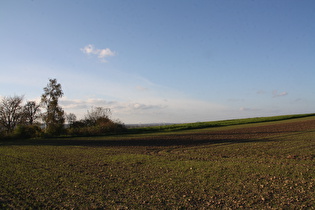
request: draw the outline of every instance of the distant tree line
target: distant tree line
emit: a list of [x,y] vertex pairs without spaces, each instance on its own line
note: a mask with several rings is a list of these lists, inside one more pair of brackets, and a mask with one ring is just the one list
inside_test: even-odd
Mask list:
[[[0,138],[27,138],[51,136],[66,135],[79,136],[102,135],[110,133],[115,133],[124,131],[127,128],[120,122],[114,121],[110,118],[111,114],[111,110],[109,108],[99,107],[92,107],[85,116],[84,119],[77,121],[76,115],[72,113],[66,114],[59,104],[59,100],[64,94],[60,85],[56,79],[49,79],[49,82],[45,88],[39,104],[34,101],[27,101],[23,106],[24,96],[15,96],[3,97],[0,103]],[[68,127],[65,126],[65,121],[68,121]]]

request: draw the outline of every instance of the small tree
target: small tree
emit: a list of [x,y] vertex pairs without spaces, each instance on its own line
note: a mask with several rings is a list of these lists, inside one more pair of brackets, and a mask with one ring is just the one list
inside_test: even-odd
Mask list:
[[74,123],[74,121],[75,123],[77,118],[75,114],[71,113],[68,114],[66,114],[66,118],[68,123],[69,123],[70,127],[72,127],[72,126]]
[[110,121],[110,118],[111,112],[110,108],[98,107],[92,107],[90,111],[88,110],[86,115],[85,118],[86,121],[90,123],[88,124],[95,125],[99,122],[102,121],[104,122],[105,120],[106,122]]
[[5,129],[7,133],[11,133],[17,125],[21,122],[23,114],[23,110],[21,104],[23,100],[23,96],[16,96],[12,97],[5,97],[1,100],[0,107],[0,125],[2,125]]
[[29,101],[24,105],[23,110],[23,114],[24,120],[26,124],[32,125],[37,122],[35,121],[41,117],[40,112],[40,106],[38,103],[37,105],[35,101]]
[[46,125],[46,132],[50,133],[51,134],[60,134],[63,129],[63,125],[65,121],[64,113],[63,109],[59,106],[58,101],[63,95],[63,92],[61,86],[57,81],[56,79],[49,79],[49,83],[46,85],[48,86],[44,88],[44,94],[42,94],[41,101],[42,106],[45,107],[46,111],[43,115],[43,119]]

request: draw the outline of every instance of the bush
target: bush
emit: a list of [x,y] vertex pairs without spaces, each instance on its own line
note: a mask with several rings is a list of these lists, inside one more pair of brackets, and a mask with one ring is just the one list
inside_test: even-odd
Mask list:
[[46,127],[45,134],[45,136],[49,137],[56,136],[60,135],[65,133],[65,129],[63,124],[53,124],[51,125]]
[[86,122],[82,121],[74,123],[73,126],[68,129],[68,134],[70,135],[89,136],[93,136],[109,134],[113,134],[120,133],[126,130],[125,126],[123,124],[109,120],[100,120],[96,123],[91,125],[90,122]]
[[116,122],[110,119],[110,116],[111,112],[109,108],[98,107],[94,107],[89,111],[83,120],[77,121],[72,122],[67,130],[69,135],[86,136],[93,136],[109,134],[113,134],[120,133],[126,130],[126,127],[121,123],[117,121]]
[[13,137],[18,138],[29,138],[40,137],[42,133],[42,132],[41,128],[37,125],[18,125],[15,129],[13,133]]
[[0,140],[3,139],[5,139],[6,136],[4,131],[0,131]]

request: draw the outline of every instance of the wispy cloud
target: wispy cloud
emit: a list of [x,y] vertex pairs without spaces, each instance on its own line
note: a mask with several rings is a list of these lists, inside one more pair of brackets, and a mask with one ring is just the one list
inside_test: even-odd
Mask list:
[[78,110],[81,109],[88,109],[91,107],[95,106],[110,107],[114,106],[117,102],[113,101],[109,101],[102,99],[91,98],[86,100],[74,99],[69,99],[65,97],[60,100],[61,105],[66,109]]
[[219,115],[218,113],[222,113],[227,108],[220,105],[212,104],[208,102],[199,101],[188,99],[169,99],[171,100],[153,98],[146,100],[143,99],[126,101],[113,100],[113,101],[96,98],[91,98],[83,100],[62,98],[60,103],[67,113],[75,113],[79,119],[83,118],[89,108],[99,106],[112,109],[113,117],[123,121],[125,123],[131,123],[140,122],[144,123],[165,122],[183,122],[204,121],[218,119]]
[[154,104],[135,102],[128,102],[110,101],[99,99],[92,98],[90,99],[85,100],[69,99],[61,99],[61,101],[60,102],[65,109],[89,109],[90,107],[97,106],[101,106],[114,109],[121,110],[129,111],[136,110],[160,109],[165,108],[165,106],[164,105]]
[[102,49],[98,49],[93,46],[95,45],[90,44],[88,45],[83,48],[81,48],[81,51],[86,54],[91,54],[95,55],[99,58],[101,62],[107,62],[106,57],[115,56],[116,54],[116,53],[112,51],[112,50],[108,48]]
[[145,87],[138,85],[140,86],[136,86],[136,90],[141,91],[148,91],[149,89]]
[[246,99],[238,98],[230,98],[226,100],[229,102],[235,103],[238,102],[244,102],[245,100]]
[[287,93],[286,91],[278,93],[278,92],[279,91],[275,90],[274,89],[273,94],[274,99],[276,97],[280,97],[288,95],[288,91]]
[[242,107],[238,110],[246,112],[253,112],[260,111],[260,109],[250,108],[246,107]]
[[150,110],[148,109],[152,110],[157,109],[155,110],[166,108],[166,106],[162,105],[152,105],[148,104],[136,103],[130,103],[128,107],[132,110]]
[[265,91],[263,90],[258,90],[256,93],[260,95],[265,94]]

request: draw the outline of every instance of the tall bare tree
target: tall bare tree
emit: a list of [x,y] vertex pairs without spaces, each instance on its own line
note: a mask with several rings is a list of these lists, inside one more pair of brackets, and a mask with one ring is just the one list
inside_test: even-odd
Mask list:
[[41,104],[45,107],[46,111],[43,115],[43,119],[46,124],[46,130],[48,133],[55,134],[59,134],[63,128],[63,125],[65,121],[64,113],[63,109],[59,106],[58,101],[63,95],[63,93],[60,82],[58,84],[56,79],[49,79],[49,84],[48,82],[47,87],[44,88],[44,94],[42,94],[41,100]]
[[21,122],[23,114],[23,110],[22,106],[23,96],[16,96],[12,97],[5,97],[1,100],[0,105],[0,125],[2,125],[8,133],[12,132],[17,125]]

